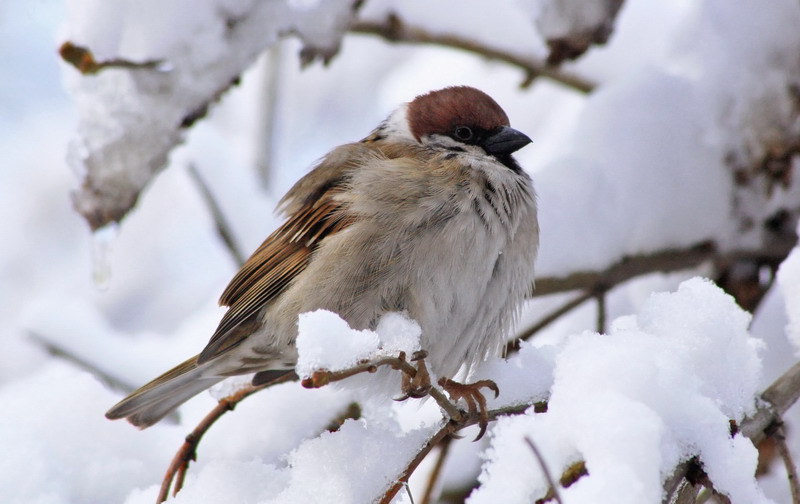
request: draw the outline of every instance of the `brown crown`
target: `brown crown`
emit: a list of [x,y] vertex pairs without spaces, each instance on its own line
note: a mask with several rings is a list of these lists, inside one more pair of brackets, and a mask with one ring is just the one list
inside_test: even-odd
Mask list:
[[466,86],[456,86],[434,91],[418,96],[409,104],[408,115],[409,125],[411,132],[418,141],[424,136],[432,134],[450,134],[456,125],[462,125],[481,128],[485,130],[491,130],[501,126],[509,126],[508,117],[501,107],[487,94],[477,89]]

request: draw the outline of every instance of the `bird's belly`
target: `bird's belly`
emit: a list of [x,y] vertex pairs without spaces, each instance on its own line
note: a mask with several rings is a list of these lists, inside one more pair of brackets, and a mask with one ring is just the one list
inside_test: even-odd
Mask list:
[[499,345],[503,338],[501,322],[505,311],[513,310],[513,303],[508,292],[494,293],[494,299],[486,299],[491,287],[509,273],[499,260],[501,253],[495,241],[478,232],[468,240],[461,240],[460,244],[448,243],[430,244],[430,254],[441,257],[436,268],[427,269],[422,265],[409,265],[416,273],[415,287],[407,292],[405,307],[411,317],[419,323],[422,329],[421,347],[429,353],[428,362],[433,372],[441,376],[452,377],[462,364],[470,365],[483,359],[489,350]]

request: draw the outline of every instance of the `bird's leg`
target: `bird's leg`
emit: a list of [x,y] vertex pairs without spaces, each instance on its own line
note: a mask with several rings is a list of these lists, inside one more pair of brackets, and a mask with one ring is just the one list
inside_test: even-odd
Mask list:
[[438,383],[448,394],[453,401],[457,401],[462,398],[467,404],[467,411],[470,416],[475,415],[479,415],[479,419],[478,423],[480,430],[475,440],[476,441],[482,438],[486,431],[488,424],[488,417],[486,399],[480,389],[485,388],[492,390],[495,394],[495,399],[499,394],[499,389],[495,382],[491,380],[482,380],[469,384],[463,384],[447,378],[441,378]]
[[413,377],[403,372],[401,390],[404,395],[394,400],[402,401],[411,398],[421,398],[426,396],[431,389],[430,375],[427,369],[424,359],[428,355],[424,350],[415,352],[410,359],[412,362],[416,362],[416,372]]

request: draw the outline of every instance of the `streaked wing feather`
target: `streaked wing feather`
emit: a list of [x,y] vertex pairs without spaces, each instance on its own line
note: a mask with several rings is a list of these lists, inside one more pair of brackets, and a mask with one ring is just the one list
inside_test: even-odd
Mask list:
[[[314,185],[314,180],[302,180],[296,186],[304,190],[291,196],[296,202],[299,198],[304,204],[294,206],[286,222],[268,237],[245,263],[226,288],[220,299],[220,305],[230,306],[208,344],[198,358],[198,363],[206,362],[237,346],[253,332],[249,326],[258,327],[254,319],[265,306],[284,291],[307,266],[314,248],[327,237],[347,227],[353,220],[336,196],[343,191],[346,178],[342,173],[353,165],[340,165],[337,176]],[[324,175],[328,176],[337,169],[324,163],[306,177],[311,177],[322,168]],[[242,326],[247,326],[249,330],[237,330]]]

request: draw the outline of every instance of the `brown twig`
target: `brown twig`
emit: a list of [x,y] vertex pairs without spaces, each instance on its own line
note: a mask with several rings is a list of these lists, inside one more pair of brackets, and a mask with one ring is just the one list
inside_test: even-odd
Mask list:
[[540,61],[496,48],[492,48],[478,43],[472,40],[449,34],[433,34],[421,28],[412,26],[403,21],[396,14],[390,13],[384,22],[358,21],[351,25],[349,31],[353,33],[374,35],[379,36],[390,42],[400,42],[414,44],[424,44],[435,45],[467,51],[489,59],[500,61],[519,68],[525,72],[523,87],[529,86],[536,77],[544,77],[559,83],[583,93],[590,93],[595,89],[596,84],[585,78],[546,64]]
[[[462,429],[480,423],[480,415],[473,414],[468,416],[459,422],[450,421],[444,423],[442,427],[435,433],[409,463],[392,486],[388,489],[379,502],[381,504],[389,504],[403,485],[407,482],[411,475],[418,466],[425,458],[445,437],[450,436]],[[509,415],[522,414],[529,409],[532,405],[524,404],[490,410],[487,413],[489,421],[495,421],[498,417]],[[539,412],[542,410],[541,406],[535,411]]]
[[644,254],[624,257],[616,263],[601,271],[578,271],[563,277],[545,277],[537,279],[533,293],[533,297],[568,291],[588,291],[594,293],[603,292],[630,279],[646,274],[656,272],[666,273],[683,270],[695,267],[706,261],[715,259],[717,252],[717,247],[713,242],[707,241],[682,249],[668,249],[649,254]]
[[135,387],[117,378],[98,368],[98,367],[73,353],[65,348],[54,343],[44,336],[34,331],[28,331],[27,334],[29,339],[43,348],[46,352],[52,356],[61,358],[90,373],[102,382],[115,389],[127,394],[135,390]]
[[706,262],[712,261],[718,266],[741,260],[779,264],[788,254],[796,242],[780,243],[772,247],[759,250],[731,251],[726,253],[719,253],[715,244],[709,240],[683,249],[668,249],[649,254],[627,256],[602,271],[578,271],[562,277],[542,277],[537,279],[532,291],[531,298],[564,292],[577,291],[581,292],[576,297],[542,318],[536,323],[523,331],[514,339],[508,342],[505,349],[505,355],[518,351],[521,342],[529,339],[541,330],[590,299],[598,298],[598,330],[606,325],[606,313],[604,301],[600,301],[601,297],[616,286],[634,278],[655,272],[668,273],[694,268]]
[[282,69],[282,45],[279,39],[266,53],[267,61],[263,69],[263,80],[261,88],[261,98],[259,102],[260,111],[258,115],[255,163],[260,182],[264,189],[268,189],[274,176],[273,171],[274,149],[278,99],[280,92],[280,77]]
[[[776,432],[776,426],[780,425],[782,416],[800,397],[800,363],[797,363],[772,383],[761,395],[762,402],[757,408],[755,414],[745,419],[739,427],[739,431],[756,445]],[[691,474],[693,468],[698,467],[698,462],[693,459],[679,465],[664,485],[665,491],[662,504],[685,504],[694,503],[697,493],[702,486],[687,481],[687,475]]]
[[582,291],[577,296],[545,316],[536,323],[524,330],[506,345],[505,356],[519,350],[521,342],[527,340],[552,323],[593,297],[598,300],[597,326],[599,332],[604,332],[606,321],[605,293],[617,285],[639,276],[655,272],[667,273],[696,267],[706,261],[717,259],[716,248],[712,242],[703,242],[684,249],[670,249],[653,253],[626,257],[602,271],[579,271],[563,277],[544,277],[537,279],[532,291],[531,298],[570,291]]
[[209,187],[193,163],[190,163],[187,167],[190,177],[196,185],[201,196],[208,208],[215,223],[216,230],[237,265],[241,266],[246,261],[246,256],[243,254],[234,237],[231,228],[220,207]]
[[72,65],[80,72],[85,75],[95,74],[104,69],[111,68],[140,69],[145,69],[156,70],[163,65],[163,61],[159,60],[150,60],[142,62],[135,62],[118,58],[105,61],[97,61],[92,52],[88,48],[77,45],[69,41],[65,41],[59,48],[59,54],[64,61]]
[[606,301],[606,292],[601,292],[596,294],[595,298],[597,303],[596,331],[601,334],[605,333],[606,329],[607,310]]
[[518,336],[507,344],[505,351],[505,355],[518,351],[520,348],[520,343],[527,340],[538,332],[551,324],[567,313],[578,307],[586,301],[595,296],[590,291],[579,295],[543,317],[533,325],[520,332]]
[[563,504],[558,489],[544,460],[544,459],[536,446],[530,438],[526,436],[524,440],[532,451],[536,459],[542,470],[544,476],[549,486],[548,494],[552,493],[552,498],[559,504]]
[[172,494],[176,495],[182,487],[186,472],[191,461],[196,460],[196,449],[201,439],[214,423],[222,417],[225,413],[234,409],[236,405],[247,397],[266,387],[295,379],[294,373],[289,373],[272,382],[257,386],[248,386],[227,397],[221,399],[218,403],[186,437],[184,443],[175,455],[166,472],[158,495],[156,503],[159,504],[167,500],[173,481],[176,483]]
[[420,504],[430,504],[433,497],[433,494],[444,466],[444,463],[449,453],[449,451],[453,438],[449,436],[443,439],[439,444],[440,450],[433,468],[429,476],[427,484]]
[[[370,361],[364,361],[353,367],[338,371],[320,370],[316,371],[309,377],[302,380],[301,384],[307,388],[319,388],[333,382],[340,381],[355,375],[363,373],[375,373],[379,367],[386,366],[400,371],[413,378],[418,371],[406,360],[405,353],[401,352],[400,357],[385,357]],[[453,420],[457,422],[461,421],[464,415],[445,395],[442,391],[432,385],[428,393],[447,414]]]
[[602,271],[578,271],[562,277],[541,277],[537,279],[532,294],[532,298],[562,292],[574,291],[605,292],[616,286],[629,280],[650,273],[671,273],[696,267],[708,261],[723,263],[739,260],[748,260],[775,263],[786,257],[796,242],[779,243],[771,247],[753,250],[733,250],[721,252],[713,241],[705,241],[685,248],[665,249],[653,253],[626,256]]
[[798,476],[796,467],[786,441],[785,432],[781,423],[770,436],[776,441],[778,451],[784,463],[787,473],[787,477],[789,484],[792,497],[792,504],[800,504],[800,483],[798,480]]

